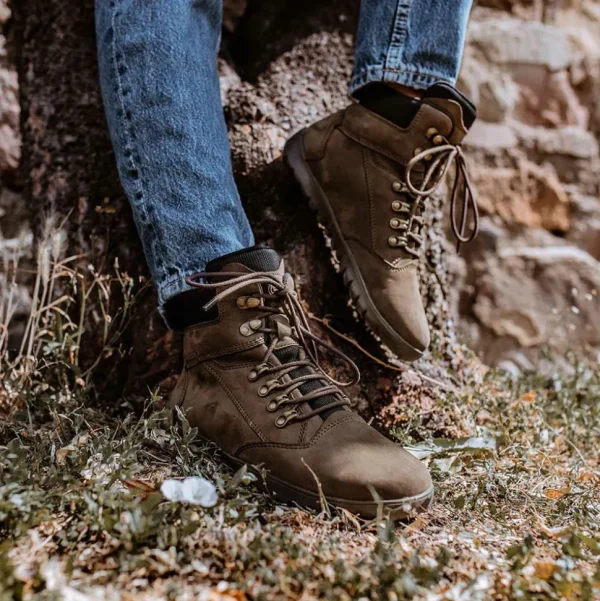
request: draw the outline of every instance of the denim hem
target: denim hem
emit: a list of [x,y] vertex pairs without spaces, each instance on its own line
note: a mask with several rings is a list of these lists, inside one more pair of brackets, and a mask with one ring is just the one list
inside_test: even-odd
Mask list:
[[445,75],[433,73],[424,73],[409,69],[393,69],[375,65],[363,68],[358,72],[353,75],[349,85],[349,90],[351,95],[366,84],[376,82],[385,82],[396,83],[417,89],[426,89],[435,83],[442,81],[454,85],[454,81]]
[[166,317],[165,307],[167,302],[179,294],[194,289],[186,282],[186,278],[198,273],[199,269],[194,269],[182,273],[160,284],[156,283],[156,286],[158,294],[158,309],[161,316],[169,329],[171,329]]

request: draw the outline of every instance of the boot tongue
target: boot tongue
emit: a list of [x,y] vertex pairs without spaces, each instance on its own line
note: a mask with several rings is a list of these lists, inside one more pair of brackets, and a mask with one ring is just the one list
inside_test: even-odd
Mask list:
[[273,249],[267,246],[261,245],[257,245],[252,247],[247,248],[225,255],[214,260],[209,263],[206,268],[206,272],[217,272],[222,271],[225,266],[231,264],[240,264],[255,272],[265,272],[276,271],[280,266],[282,259],[278,253]]

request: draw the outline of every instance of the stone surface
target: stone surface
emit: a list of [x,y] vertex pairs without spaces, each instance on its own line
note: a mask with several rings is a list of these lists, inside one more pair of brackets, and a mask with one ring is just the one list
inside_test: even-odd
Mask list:
[[10,16],[6,2],[1,2],[0,7],[0,178],[14,172],[19,165],[20,153],[20,146],[19,123],[20,110],[18,98],[18,84],[16,71],[7,50],[7,43],[4,34],[4,27]]
[[500,73],[496,76],[490,77],[481,83],[479,91],[480,106],[479,111],[479,117],[484,121],[495,123],[499,123],[511,116],[514,108],[519,97],[519,88],[510,76],[504,73]]
[[541,348],[549,347],[558,353],[574,350],[592,355],[600,344],[600,263],[583,250],[563,242],[548,233],[531,235],[527,232],[511,235],[496,227],[493,246],[472,264],[469,278],[473,287],[469,305],[477,324],[469,331],[472,343],[489,362],[497,364],[510,358],[517,350],[526,357],[535,358]]
[[530,127],[523,124],[512,123],[514,130],[524,147],[533,149],[540,153],[550,155],[564,155],[580,159],[591,159],[597,157],[599,151],[598,142],[593,133],[577,126],[565,126],[554,129],[539,127]]
[[528,161],[521,161],[516,168],[492,168],[479,166],[472,169],[472,178],[477,188],[479,204],[483,212],[500,216],[506,224],[518,224],[530,227],[540,227],[548,230],[566,232],[570,226],[570,205],[569,198],[562,186],[553,167],[549,165],[539,166]]
[[518,142],[518,138],[514,130],[509,124],[503,123],[491,123],[481,120],[476,121],[464,140],[464,144],[467,148],[470,147],[488,151],[496,151],[514,148]]
[[[554,337],[546,335],[552,308],[570,309],[572,281],[583,288],[594,281],[587,258],[600,260],[600,192],[597,137],[600,133],[600,24],[596,2],[566,2],[553,26],[539,23],[538,3],[515,0],[487,0],[484,4],[501,10],[474,8],[459,85],[479,106],[480,117],[464,143],[484,217],[480,238],[454,256],[451,245],[439,236],[441,215],[435,202],[430,217],[434,224],[422,270],[429,315],[436,331],[446,331],[435,340],[449,366],[457,311],[465,337],[488,363],[532,365],[537,352]],[[245,205],[260,240],[274,244],[287,255],[309,305],[319,314],[336,314],[338,329],[351,332],[368,348],[377,352],[342,301],[344,290],[337,277],[332,279],[327,249],[280,159],[282,146],[291,132],[345,105],[357,1],[346,0],[308,5],[225,0],[224,52],[220,61],[221,89],[230,135],[235,170]],[[53,199],[75,210],[73,238],[78,245],[89,242],[95,258],[118,255],[136,276],[145,273],[126,204],[117,183],[98,93],[94,58],[92,5],[71,0],[13,0],[17,11],[30,25],[23,69],[36,75],[26,83],[25,119],[27,172],[37,209]],[[6,0],[0,0],[0,172],[10,179],[19,160],[19,111],[15,76],[1,29],[9,17]],[[150,343],[154,360],[152,378],[162,376],[172,342],[157,317],[145,330],[146,337],[126,335],[123,344],[133,346],[130,382],[148,371],[146,351]],[[19,191],[0,191],[0,226],[7,237],[15,238],[25,217]],[[597,343],[580,321],[561,329],[557,348]],[[592,323],[600,322],[597,305],[583,305],[577,309]],[[365,387],[361,399],[375,397],[379,407],[390,399],[386,393]],[[360,357],[366,380],[380,378],[379,370]],[[65,164],[60,136],[68,130],[70,164]],[[95,214],[95,207],[109,197],[112,213]],[[462,282],[459,303],[447,291]],[[421,386],[412,386],[415,398],[424,396]],[[149,313],[155,302],[151,293],[145,301]],[[447,253],[453,272],[445,269]]]
[[572,243],[583,249],[596,259],[600,261],[600,197],[596,196],[583,195],[574,189],[571,194],[571,201],[573,208],[573,222],[567,234],[566,238]]
[[541,66],[555,71],[569,67],[575,57],[574,50],[567,34],[554,27],[535,22],[528,22],[517,19],[501,18],[473,24],[470,33],[470,42],[480,48],[488,60],[496,64],[513,65],[523,64]]

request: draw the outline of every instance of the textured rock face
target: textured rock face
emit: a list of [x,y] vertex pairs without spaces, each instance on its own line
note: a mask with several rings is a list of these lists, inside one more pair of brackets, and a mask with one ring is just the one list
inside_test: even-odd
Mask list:
[[20,153],[19,119],[20,111],[18,99],[18,86],[16,70],[7,49],[7,42],[4,32],[11,15],[6,0],[0,0],[0,176],[4,177],[13,174],[19,165]]
[[[486,0],[474,12],[459,84],[479,106],[480,118],[465,141],[485,223],[480,241],[457,257],[439,232],[443,213],[432,205],[429,245],[422,267],[424,296],[428,304],[438,354],[447,366],[456,366],[453,306],[458,307],[463,338],[489,363],[510,362],[513,355],[533,359],[547,343],[563,350],[543,327],[543,317],[570,310],[571,272],[579,273],[576,285],[593,296],[596,279],[581,271],[587,260],[562,262],[555,253],[555,266],[542,268],[536,259],[501,255],[502,248],[553,249],[566,245],[600,260],[600,221],[598,136],[600,128],[600,3],[590,1],[566,3],[551,25],[539,22],[548,12],[536,9],[541,3],[512,0]],[[285,140],[293,131],[347,104],[346,83],[351,67],[357,0],[303,3],[226,0],[223,51],[220,65],[222,96],[230,132],[234,165],[243,200],[259,240],[273,244],[286,255],[299,280],[304,298],[317,314],[336,314],[337,328],[350,332],[370,350],[376,350],[362,329],[355,325],[339,278],[332,278],[328,253],[313,219],[279,159]],[[90,261],[108,263],[117,255],[134,276],[144,276],[143,261],[114,169],[98,89],[93,40],[93,4],[73,0],[13,0],[26,40],[21,68],[24,78],[25,172],[34,206],[72,211],[71,234],[75,246],[90,252]],[[15,237],[27,216],[15,182],[19,148],[16,78],[3,33],[10,14],[5,0],[0,0],[0,177],[12,187],[1,192],[0,223],[5,236]],[[132,379],[147,371],[147,347],[153,348],[153,377],[163,375],[172,345],[158,317],[144,331],[145,335],[123,339],[133,344]],[[596,304],[580,308],[576,327],[563,329],[558,341],[576,347],[583,341],[591,350],[600,343],[583,326],[583,321],[600,322]],[[385,376],[389,393],[365,389],[364,396],[388,396],[399,387],[398,380]],[[362,361],[366,381],[384,377],[367,362]],[[446,253],[457,270],[454,274],[445,269]],[[144,303],[149,313],[155,299],[150,291]],[[65,160],[64,140],[69,139],[69,159]],[[567,295],[548,294],[549,289],[563,291]],[[432,362],[422,369],[438,369]],[[542,293],[548,302],[536,302]],[[447,294],[454,287],[456,300]]]
[[531,350],[547,345],[561,355],[569,351],[589,353],[600,347],[600,263],[581,248],[570,245],[546,232],[526,230],[517,235],[494,226],[487,218],[482,227],[488,249],[484,259],[474,259],[470,267],[474,292],[469,309],[478,321],[478,339],[474,340],[482,352],[492,355],[498,364],[522,367],[523,357],[531,357]]
[[[271,244],[285,255],[291,272],[295,273],[303,302],[316,315],[331,318],[331,326],[350,335],[372,354],[384,356],[363,325],[355,321],[342,278],[333,272],[330,253],[314,217],[280,157],[285,139],[297,129],[347,104],[346,86],[352,63],[352,33],[356,27],[357,1],[338,0],[326,3],[252,2],[241,20],[238,12],[228,12],[229,28],[237,20],[236,33],[223,35],[222,91],[232,147],[234,169],[245,208],[254,227],[257,241]],[[71,218],[64,220],[71,254],[86,256],[79,266],[84,274],[88,263],[110,267],[115,259],[136,280],[146,272],[127,204],[120,189],[104,121],[97,76],[93,30],[93,4],[79,0],[18,0],[13,6],[23,43],[19,65],[23,103],[23,167],[29,175],[27,194],[38,214],[47,209]],[[462,370],[469,368],[456,339],[456,323],[451,314],[449,274],[441,205],[432,201],[425,251],[421,262],[423,289],[434,331],[433,352],[415,368],[427,377],[405,382],[397,373],[378,364],[315,320],[314,329],[353,358],[363,373],[361,385],[349,392],[365,415],[379,416],[381,406],[397,403],[435,402],[447,388],[437,382],[451,382],[462,377]],[[177,370],[179,346],[174,335],[167,332],[155,308],[156,297],[150,287],[139,297],[135,317],[118,342],[126,360],[116,360],[118,352],[98,366],[98,385],[138,391],[152,386]],[[102,345],[98,315],[90,310],[83,361],[95,360]],[[437,420],[432,430],[441,433],[457,427],[446,413],[426,418]],[[113,301],[112,312],[119,306],[118,286],[115,282]]]
[[459,84],[479,102],[481,119],[466,140],[484,222],[479,242],[464,251],[466,277],[460,300],[461,329],[468,342],[488,363],[516,367],[528,366],[545,346],[560,354],[571,348],[582,350],[594,356],[600,348],[599,256],[600,250],[600,195],[597,94],[600,68],[600,15],[597,2],[572,3],[557,14],[553,26],[514,18],[502,12],[475,10]]

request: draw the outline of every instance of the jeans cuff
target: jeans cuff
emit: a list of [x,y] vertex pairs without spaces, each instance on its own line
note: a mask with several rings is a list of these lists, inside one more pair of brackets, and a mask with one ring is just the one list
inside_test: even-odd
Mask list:
[[157,286],[158,298],[158,309],[160,314],[168,327],[171,328],[166,318],[166,303],[172,298],[179,294],[194,289],[186,282],[186,278],[195,274],[198,273],[198,270],[191,270],[193,271],[185,272]]
[[430,86],[440,81],[455,85],[455,81],[451,80],[445,75],[412,70],[410,68],[402,69],[392,69],[377,65],[361,68],[359,72],[355,72],[350,82],[349,91],[351,96],[359,89],[369,83],[378,82],[385,82],[396,83],[417,89],[426,89]]

